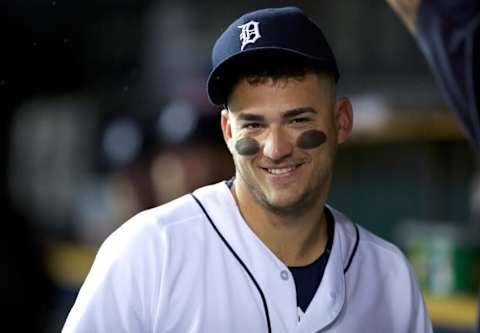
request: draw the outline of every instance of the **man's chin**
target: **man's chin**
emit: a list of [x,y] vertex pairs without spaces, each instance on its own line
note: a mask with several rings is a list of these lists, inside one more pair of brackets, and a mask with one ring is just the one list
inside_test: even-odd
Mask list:
[[311,206],[311,203],[306,196],[302,196],[296,200],[262,200],[264,205],[268,210],[277,215],[286,216],[295,216],[300,215],[305,212],[305,210]]

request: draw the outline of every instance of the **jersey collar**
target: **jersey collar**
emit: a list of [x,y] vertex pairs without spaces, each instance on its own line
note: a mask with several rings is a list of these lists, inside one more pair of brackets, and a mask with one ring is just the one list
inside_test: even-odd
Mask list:
[[[332,247],[329,260],[326,267],[322,281],[317,291],[300,323],[298,322],[295,285],[288,269],[253,232],[244,220],[227,185],[223,182],[217,184],[203,187],[193,193],[201,201],[214,224],[235,252],[247,266],[254,276],[265,295],[270,312],[274,332],[275,326],[281,325],[280,331],[297,332],[316,332],[331,324],[340,313],[345,302],[345,278],[344,269],[348,262],[350,253],[354,247],[355,239],[355,229],[352,222],[342,214],[329,206],[335,221],[335,228]],[[289,278],[285,279],[285,272],[289,272]]]

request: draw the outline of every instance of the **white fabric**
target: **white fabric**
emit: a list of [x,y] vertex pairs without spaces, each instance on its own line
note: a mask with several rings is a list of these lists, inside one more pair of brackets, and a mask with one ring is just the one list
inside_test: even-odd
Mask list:
[[[109,236],[100,249],[90,272],[68,317],[62,332],[109,333],[136,332],[267,332],[267,322],[260,294],[246,272],[218,236],[205,215],[191,196],[187,195],[167,204],[138,214]],[[254,276],[266,298],[273,333],[351,332],[408,333],[433,332],[413,273],[403,254],[393,245],[375,236],[361,227],[358,248],[348,271],[343,273],[353,249],[356,238],[354,225],[341,213],[331,208],[335,221],[335,230],[332,251],[321,283],[303,318],[298,322],[295,285],[289,270],[257,237],[244,221],[226,184],[224,182],[198,189],[195,193],[222,235]]]

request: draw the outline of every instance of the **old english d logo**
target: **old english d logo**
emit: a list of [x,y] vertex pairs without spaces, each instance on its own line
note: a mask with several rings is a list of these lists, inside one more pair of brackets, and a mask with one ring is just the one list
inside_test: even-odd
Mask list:
[[242,30],[241,31],[240,36],[240,40],[242,41],[241,50],[242,51],[247,44],[252,44],[254,43],[261,37],[259,29],[259,22],[253,21],[249,21],[249,22],[243,25],[237,27]]

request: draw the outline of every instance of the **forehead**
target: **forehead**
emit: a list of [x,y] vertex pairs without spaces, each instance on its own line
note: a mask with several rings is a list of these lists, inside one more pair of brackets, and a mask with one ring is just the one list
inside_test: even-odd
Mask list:
[[301,77],[286,77],[274,78],[268,77],[252,80],[248,78],[243,78],[239,80],[232,90],[229,100],[229,110],[236,114],[244,112],[259,114],[279,114],[289,110],[301,108],[312,108],[316,110],[326,108],[332,105],[335,100],[335,82],[327,75],[318,74],[310,72]]

